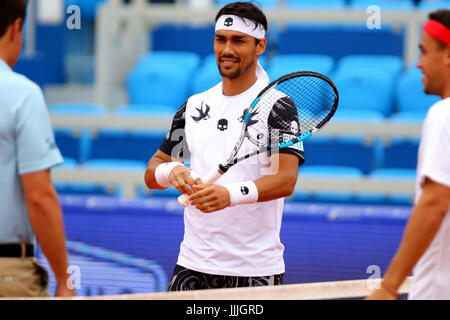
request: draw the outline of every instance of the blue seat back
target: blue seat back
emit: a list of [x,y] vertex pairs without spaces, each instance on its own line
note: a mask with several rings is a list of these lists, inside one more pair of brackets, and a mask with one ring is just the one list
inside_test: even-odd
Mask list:
[[199,55],[191,52],[182,52],[175,51],[171,52],[153,52],[143,56],[137,64],[131,71],[128,77],[126,85],[129,95],[130,104],[163,104],[178,107],[188,98],[190,82],[192,81],[194,70],[198,67],[200,60]]
[[400,79],[398,85],[396,89],[396,100],[397,110],[401,112],[406,111],[426,111],[431,105],[440,100],[439,96],[428,95],[423,92],[422,77],[421,70],[413,66],[400,76]]
[[393,103],[394,99],[393,90],[393,83],[389,73],[381,71],[379,72],[366,72],[363,70],[349,70],[339,69],[336,73],[333,79],[339,91],[340,100],[339,107],[344,110],[368,110],[377,111],[385,115],[391,114],[393,108]]
[[285,54],[283,55],[277,55],[271,60],[270,65],[267,71],[271,79],[274,80],[278,78],[283,75],[293,72],[298,71],[313,71],[321,73],[329,76],[334,66],[334,62],[333,58],[325,55],[320,55]]
[[365,141],[360,137],[324,137],[321,135],[304,141],[304,144],[306,165],[321,166],[338,166],[353,167],[359,169],[364,173],[368,173],[376,167],[377,155],[376,150],[374,145],[365,143]]
[[383,168],[395,168],[416,169],[418,156],[419,138],[413,139],[398,138],[394,138],[390,144],[384,147],[384,155]]
[[153,132],[149,131],[145,132],[137,131],[133,132],[116,130],[100,130],[97,136],[93,137],[90,144],[90,151],[88,159],[108,159],[137,160],[147,163],[153,155],[158,149],[166,134],[166,132],[158,131]]
[[393,77],[399,74],[403,68],[403,61],[400,57],[392,55],[350,55],[341,58],[337,63],[337,67],[340,69],[355,70],[353,69],[367,70],[367,72],[374,70],[383,70]]
[[352,0],[351,3],[351,7],[355,9],[367,9],[370,5],[375,5],[381,8],[381,9],[400,10],[410,9],[414,8],[414,2],[410,0]]
[[192,94],[196,94],[202,92],[211,88],[222,81],[222,79],[217,67],[216,58],[214,54],[210,54],[203,61],[201,66],[198,70],[194,77],[193,81]]
[[80,161],[81,156],[80,151],[81,153],[81,146],[80,137],[75,135],[75,134],[72,130],[68,129],[55,128],[54,132],[55,136],[55,140],[58,147],[61,153],[64,158],[71,158],[77,160],[75,161]]

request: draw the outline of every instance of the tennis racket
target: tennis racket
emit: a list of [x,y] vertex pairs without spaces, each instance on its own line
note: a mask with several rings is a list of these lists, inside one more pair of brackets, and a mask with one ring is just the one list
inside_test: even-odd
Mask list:
[[[212,183],[217,180],[233,166],[243,160],[258,154],[276,149],[282,149],[297,144],[315,134],[326,125],[335,113],[337,109],[339,98],[337,89],[333,82],[327,77],[319,73],[308,71],[301,71],[285,75],[272,82],[261,91],[244,114],[242,120],[243,124],[239,138],[229,157],[201,179],[206,184]],[[246,138],[256,147],[250,152],[238,157],[238,152]],[[186,207],[190,204],[187,195],[181,195],[178,199],[179,203]]]

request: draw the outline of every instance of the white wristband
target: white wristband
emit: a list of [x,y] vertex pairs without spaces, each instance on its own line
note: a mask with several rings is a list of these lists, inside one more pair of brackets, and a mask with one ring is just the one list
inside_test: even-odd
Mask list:
[[159,165],[157,167],[155,171],[155,178],[158,184],[162,187],[166,188],[170,186],[171,184],[169,180],[169,175],[172,170],[177,166],[182,165],[180,166],[185,166],[180,162],[167,162]]
[[241,204],[247,204],[256,203],[258,200],[258,196],[259,196],[257,187],[253,181],[247,181],[243,182],[231,183],[224,185],[230,193],[230,202],[231,202],[230,206],[233,206]]

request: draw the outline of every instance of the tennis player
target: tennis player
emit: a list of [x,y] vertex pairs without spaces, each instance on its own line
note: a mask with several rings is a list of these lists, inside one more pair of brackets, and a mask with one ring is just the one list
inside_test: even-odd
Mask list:
[[[149,162],[145,177],[146,184],[151,189],[164,189],[172,185],[184,194],[190,195],[191,206],[186,207],[184,217],[185,231],[178,259],[168,291],[275,285],[282,285],[285,268],[283,255],[284,247],[280,240],[280,230],[284,198],[292,194],[296,183],[299,165],[305,161],[302,144],[281,150],[269,158],[254,157],[236,164],[214,184],[204,185],[198,177],[204,176],[225,159],[231,152],[240,135],[244,111],[268,83],[268,77],[257,58],[266,50],[267,19],[259,8],[248,2],[235,2],[225,6],[217,13],[214,40],[214,50],[222,82],[207,91],[190,97],[174,116],[171,129],[161,146]],[[185,157],[190,153],[190,168],[184,166],[180,159]],[[178,138],[181,134],[183,144],[181,148]],[[277,159],[278,165],[272,165]]]
[[423,27],[424,31],[420,43],[421,56],[417,66],[422,70],[424,91],[428,94],[437,95],[443,98],[430,108],[424,122],[421,141],[419,149],[416,185],[416,204],[408,223],[401,244],[384,277],[380,288],[370,295],[367,299],[396,299],[398,295],[398,289],[413,269],[413,284],[408,299],[450,299],[450,10],[439,10],[429,14],[429,20]]
[[13,66],[19,58],[22,47],[23,33],[22,29],[25,17],[27,4],[27,0],[1,0],[0,5],[0,207],[0,297],[37,297],[50,296],[47,290],[48,278],[47,271],[39,265],[34,257],[34,234],[35,234],[53,270],[57,283],[56,296],[72,296],[76,293],[67,286],[69,277],[67,273],[68,265],[61,210],[50,176],[49,168],[63,161],[56,145],[42,93],[39,87],[26,78],[12,71]]

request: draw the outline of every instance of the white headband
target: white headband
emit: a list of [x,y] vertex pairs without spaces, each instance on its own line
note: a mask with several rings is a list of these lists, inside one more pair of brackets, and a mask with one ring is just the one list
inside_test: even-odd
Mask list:
[[[265,30],[263,26],[259,23],[257,23],[255,21],[233,15],[221,15],[216,23],[215,31],[222,30],[229,30],[241,32],[251,36],[257,39],[261,39],[265,38]],[[256,23],[258,25],[255,29]]]
[[[259,22],[257,27],[255,29],[256,22],[251,20],[233,15],[223,15],[218,18],[215,28],[215,31],[222,30],[229,30],[241,32],[245,34],[249,35],[259,40],[265,38],[265,29]],[[267,73],[258,61],[257,67],[256,71],[257,77],[265,82],[269,82],[269,77]]]

